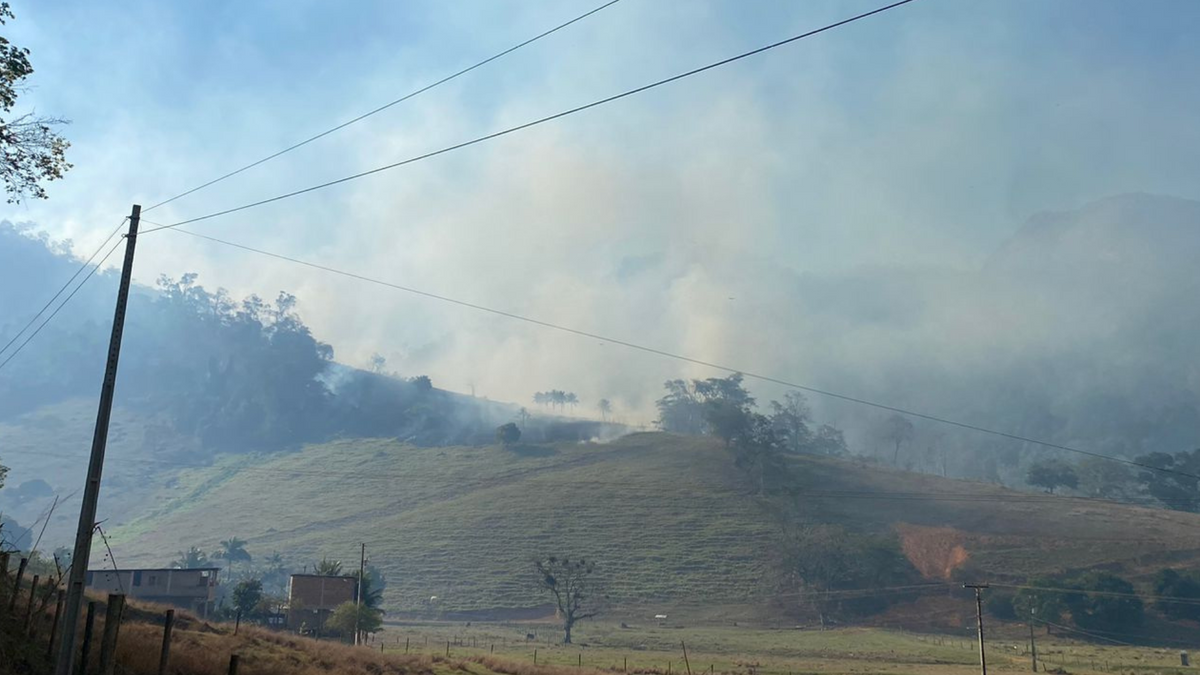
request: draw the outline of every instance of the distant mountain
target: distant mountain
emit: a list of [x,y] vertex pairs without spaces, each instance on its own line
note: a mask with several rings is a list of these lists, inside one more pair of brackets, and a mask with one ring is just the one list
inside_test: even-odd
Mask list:
[[1136,193],[1114,196],[1091,203],[1075,211],[1046,212],[1035,215],[990,257],[985,267],[988,272],[1018,273],[1085,274],[1091,279],[1113,281],[1112,273],[1119,279],[1134,277],[1162,277],[1163,282],[1177,282],[1182,277],[1197,279],[1196,262],[1200,255],[1200,202],[1181,198]]

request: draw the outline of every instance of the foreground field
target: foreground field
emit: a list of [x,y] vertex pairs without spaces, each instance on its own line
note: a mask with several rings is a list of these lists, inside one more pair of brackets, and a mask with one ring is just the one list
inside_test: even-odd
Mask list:
[[[851,628],[827,631],[786,629],[769,630],[740,627],[679,628],[655,623],[640,626],[599,623],[576,629],[577,645],[563,645],[553,642],[560,637],[553,624],[530,623],[454,624],[435,622],[390,623],[371,646],[403,655],[406,643],[410,654],[437,655],[464,658],[492,656],[533,666],[535,655],[539,665],[650,673],[735,673],[771,675],[798,675],[802,673],[829,673],[884,674],[919,673],[962,675],[979,673],[978,645],[973,634],[934,635],[884,629]],[[1192,671],[1180,667],[1178,649],[1092,644],[1046,635],[1039,628],[1037,639],[1039,672],[1100,673],[1125,672],[1174,674]],[[1028,635],[1019,627],[1003,627],[986,642],[989,671],[1030,672]]]
[[[848,628],[832,630],[765,629],[737,626],[681,627],[668,620],[638,624],[591,622],[576,627],[577,644],[560,645],[557,624],[540,622],[494,623],[407,622],[389,624],[363,647],[353,647],[329,640],[320,641],[242,624],[237,632],[231,624],[199,620],[185,612],[176,612],[169,672],[178,675],[224,675],[233,655],[238,655],[242,675],[596,675],[625,672],[646,675],[786,675],[842,673],[892,675],[909,674],[966,675],[978,672],[978,646],[969,630],[956,635],[923,634],[887,629]],[[1117,645],[1099,646],[1047,635],[1037,631],[1039,672],[1066,673],[1133,673],[1182,675],[1177,649]],[[158,672],[164,607],[131,602],[121,624],[115,671],[124,675],[151,675]],[[49,610],[28,634],[18,617],[0,610],[0,675],[49,675],[46,648]],[[995,672],[1028,672],[1031,661],[1024,626],[996,625],[986,644],[990,669]],[[98,654],[93,650],[90,666],[95,673]],[[103,632],[103,618],[97,624],[97,635]]]

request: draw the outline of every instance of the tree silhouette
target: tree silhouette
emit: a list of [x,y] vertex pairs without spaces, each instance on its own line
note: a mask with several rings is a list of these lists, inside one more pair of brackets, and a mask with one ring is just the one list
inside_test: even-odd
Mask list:
[[563,622],[564,636],[563,644],[571,644],[571,634],[574,626],[578,621],[596,616],[598,612],[595,603],[599,599],[594,564],[583,559],[575,560],[551,556],[543,560],[535,560],[534,564],[538,577],[539,586],[553,595],[558,613]]
[[602,417],[602,421],[608,422],[608,417],[612,411],[612,403],[606,398],[601,398],[597,405]]
[[229,564],[231,571],[234,562],[242,561],[249,563],[252,559],[251,554],[246,550],[245,546],[247,542],[236,537],[232,537],[220,542],[220,550],[217,552],[216,557],[225,559]]
[[342,573],[342,565],[340,561],[333,561],[323,558],[320,562],[314,565],[314,574],[320,576],[340,576]]
[[172,567],[184,569],[192,569],[205,567],[210,564],[209,558],[202,550],[195,546],[191,546],[187,551],[183,551],[176,553],[179,557],[172,563]]

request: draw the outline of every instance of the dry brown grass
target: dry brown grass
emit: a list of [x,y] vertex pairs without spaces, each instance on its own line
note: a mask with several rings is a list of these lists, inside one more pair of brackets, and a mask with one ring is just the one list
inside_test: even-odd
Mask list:
[[[231,655],[239,655],[239,672],[245,675],[453,675],[488,675],[493,672],[508,675],[566,675],[568,668],[531,665],[493,657],[464,659],[427,655],[384,654],[369,648],[317,640],[243,624],[235,636],[232,625],[205,621],[185,612],[177,611],[172,643],[169,672],[173,675],[226,675]],[[128,675],[156,675],[159,660],[164,606],[132,605],[121,626],[117,655],[118,672]],[[570,668],[571,675],[593,675],[601,670]]]

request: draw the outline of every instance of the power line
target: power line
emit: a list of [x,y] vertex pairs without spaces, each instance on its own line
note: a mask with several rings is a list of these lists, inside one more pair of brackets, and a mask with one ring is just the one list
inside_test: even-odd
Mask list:
[[731,373],[739,373],[745,377],[835,399],[1002,438],[1124,464],[1146,470],[1198,479],[1199,475],[1046,441],[1036,439],[877,402],[859,397],[842,394],[664,350],[489,307],[327,266],[178,228],[177,225],[161,225],[155,230],[168,229],[216,243],[284,261],[393,289],[575,335],[610,343],[651,354]]
[[126,216],[113,231],[63,285],[23,327],[0,349],[0,355],[20,338],[22,334],[32,326],[90,264],[95,258],[120,230],[124,224]]
[[98,270],[102,267],[104,263],[125,240],[122,236],[95,265],[83,279],[39,326],[14,350],[8,356],[0,365],[1,370],[20,353],[39,332],[55,317]]
[[1200,605],[1200,597],[1191,598],[1185,597],[1151,595],[1113,591],[1091,590],[1077,588],[1055,587],[1046,587],[1040,586],[992,583],[991,586],[998,588],[1065,594],[1091,595],[1109,597],[1132,598],[1181,604],[1191,604]]
[[1134,644],[1118,640],[1080,629],[1060,624],[1043,619],[1034,619],[1035,622],[1039,622],[1059,629],[1105,641],[1118,645],[1127,646],[1138,646]]
[[621,0],[611,0],[604,4],[483,60],[361,115],[308,138],[261,159],[144,209],[143,214],[176,200],[194,193],[262,164],[381,112],[494,61],[582,20],[615,4]]
[[914,0],[901,0],[894,3],[746,52],[602,99],[496,132],[373,169],[262,200],[145,230],[144,234],[210,219],[323,189],[495,139],[519,131],[596,107],[750,57],[898,7]]

